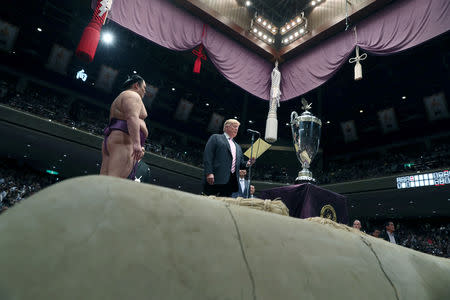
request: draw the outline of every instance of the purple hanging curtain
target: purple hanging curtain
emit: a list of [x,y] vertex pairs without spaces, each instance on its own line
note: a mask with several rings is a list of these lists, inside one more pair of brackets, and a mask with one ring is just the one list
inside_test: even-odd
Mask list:
[[281,66],[282,79],[281,84],[282,100],[288,100],[306,93],[324,83],[333,76],[342,65],[346,62],[356,45],[370,53],[378,55],[388,55],[411,48],[450,30],[450,0],[399,0],[356,25],[356,30],[351,30],[342,33],[306,51],[299,56],[287,62]]
[[[387,55],[413,47],[450,30],[450,0],[399,0],[356,25],[356,30],[344,32],[304,52],[297,57],[287,62],[280,67],[282,78],[281,84],[282,100],[288,100],[301,95],[319,86],[329,80],[348,59],[356,45],[368,52],[378,55]],[[208,53],[208,56],[220,72],[229,80],[255,96],[268,100],[270,88],[270,76],[272,67],[270,63],[208,26],[205,35],[202,37],[204,23],[200,20],[174,5],[167,0],[115,0],[108,16],[111,20],[160,45],[173,50],[184,51],[203,44]]]
[[114,0],[113,5],[108,17],[120,25],[160,45],[173,50],[182,51],[192,49],[199,45],[203,44],[208,53],[208,57],[222,74],[229,80],[255,96],[267,100],[269,100],[271,66],[269,62],[260,57],[208,26],[202,39],[203,22],[166,0]]

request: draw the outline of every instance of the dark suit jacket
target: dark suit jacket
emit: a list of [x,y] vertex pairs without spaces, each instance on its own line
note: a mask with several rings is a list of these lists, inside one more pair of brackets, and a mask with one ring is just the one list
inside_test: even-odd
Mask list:
[[[224,134],[213,134],[209,139],[205,147],[203,158],[204,170],[204,183],[206,183],[206,174],[214,174],[214,184],[225,184],[229,181],[232,159],[231,149],[227,139]],[[236,179],[238,182],[240,168],[245,168],[246,164],[241,147],[233,140],[236,147],[236,168],[235,166]]]
[[[388,235],[386,231],[384,231],[381,233],[381,237],[385,240],[389,242],[390,242],[390,240]],[[398,243],[397,236],[396,237],[395,233],[393,233],[394,235],[395,240],[396,238],[396,243]]]
[[[238,186],[239,190],[236,192],[232,194],[233,199],[234,198],[241,197],[247,197],[247,192],[249,188],[249,181],[247,180],[245,180],[245,190],[242,190],[242,188],[239,179],[238,180]],[[249,196],[250,198],[250,195]]]

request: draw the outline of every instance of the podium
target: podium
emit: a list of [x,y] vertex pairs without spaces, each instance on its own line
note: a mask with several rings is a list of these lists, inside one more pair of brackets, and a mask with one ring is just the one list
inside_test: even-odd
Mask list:
[[269,199],[273,200],[279,197],[289,210],[289,215],[298,218],[305,218],[321,216],[322,217],[329,218],[339,223],[348,224],[348,215],[346,197],[344,196],[309,183],[300,184],[287,186],[265,190],[259,192],[258,198],[265,199]]

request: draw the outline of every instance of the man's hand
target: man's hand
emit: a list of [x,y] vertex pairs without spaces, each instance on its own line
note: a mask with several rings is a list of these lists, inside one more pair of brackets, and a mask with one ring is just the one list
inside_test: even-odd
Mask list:
[[208,174],[206,177],[206,179],[208,183],[208,184],[213,185],[214,183],[214,174]]
[[256,160],[256,158],[252,158],[248,160],[247,163],[247,167],[248,167],[254,164]]
[[144,148],[139,144],[133,144],[133,151],[132,156],[135,161],[139,161],[143,156],[145,152],[144,153]]

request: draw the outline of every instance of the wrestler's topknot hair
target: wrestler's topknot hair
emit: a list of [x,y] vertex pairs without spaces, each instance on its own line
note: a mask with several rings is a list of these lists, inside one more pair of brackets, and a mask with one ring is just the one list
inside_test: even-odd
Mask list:
[[133,84],[137,83],[141,84],[145,81],[144,80],[141,76],[137,75],[131,75],[133,76],[128,76],[127,80],[123,83],[123,87],[122,85],[123,90],[126,90],[131,88]]

